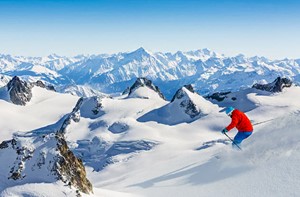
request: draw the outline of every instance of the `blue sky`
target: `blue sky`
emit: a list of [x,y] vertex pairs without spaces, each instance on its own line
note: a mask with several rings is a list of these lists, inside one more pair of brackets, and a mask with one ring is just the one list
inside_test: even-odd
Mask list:
[[277,59],[286,58],[300,58],[300,1],[292,0],[254,0],[250,1],[242,0],[206,0],[118,0],[67,0],[63,1],[47,0],[0,0],[0,53],[19,55],[43,56],[52,53],[64,55],[111,53],[123,51],[130,51],[143,47],[152,51],[174,52],[178,50],[184,51],[205,48],[209,48],[217,52],[232,56],[242,53],[248,56],[259,55]]

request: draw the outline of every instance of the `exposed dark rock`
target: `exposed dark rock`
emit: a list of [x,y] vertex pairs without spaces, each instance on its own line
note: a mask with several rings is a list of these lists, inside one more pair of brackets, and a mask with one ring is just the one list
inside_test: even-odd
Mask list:
[[8,92],[9,90],[10,99],[14,104],[19,105],[24,105],[31,100],[32,96],[32,89],[33,85],[27,82],[20,80],[16,75],[12,80],[11,79],[7,85]]
[[93,191],[92,185],[88,179],[86,177],[86,171],[81,159],[77,158],[69,148],[65,139],[63,135],[63,134],[58,133],[56,136],[58,149],[60,152],[60,156],[58,156],[58,162],[56,163],[56,167],[59,177],[59,179],[64,181],[65,182],[69,182],[69,184],[74,186],[80,190],[81,192],[89,194]]
[[175,94],[172,99],[171,102],[172,103],[178,100],[180,102],[179,105],[180,107],[184,109],[185,113],[191,117],[192,118],[194,118],[200,115],[201,111],[199,110],[195,104],[188,95],[186,91],[186,90],[192,93],[196,93],[191,85],[185,85],[184,87],[179,89]]
[[[172,103],[175,99],[180,99],[184,97],[186,94],[183,89],[184,88],[181,88],[178,90],[177,91],[171,100]],[[193,89],[192,85],[188,84],[190,85],[186,85],[182,86],[184,87],[188,90],[193,93],[195,93],[194,89]]]
[[283,88],[290,87],[292,86],[293,82],[290,80],[286,78],[277,77],[272,83],[266,84],[255,84],[251,87],[254,88],[270,92],[282,92]]
[[158,87],[153,84],[152,81],[146,78],[137,78],[137,79],[134,84],[130,87],[129,91],[129,95],[131,95],[137,88],[146,86],[147,87],[153,90],[158,93],[161,98],[165,100],[166,100],[164,96],[161,92]]
[[8,142],[7,141],[3,141],[0,145],[0,149],[3,149],[8,147]]
[[47,85],[47,89],[52,91],[56,92],[56,90],[54,86],[52,85]]
[[195,93],[193,86],[190,84],[186,85],[183,86],[190,91],[190,92]]
[[71,113],[66,116],[68,117],[66,117],[58,131],[58,133],[65,133],[67,128],[67,125],[68,127],[71,123],[71,119],[72,120],[75,122],[79,122],[80,120],[80,108],[82,105],[84,99],[82,96],[77,102]]
[[123,95],[129,94],[130,90],[130,88],[128,87],[122,92],[122,96]]
[[45,84],[41,81],[39,80],[34,83],[34,84],[39,87],[44,88],[46,88]]
[[[227,94],[231,93],[230,91],[228,92],[218,92],[214,93],[211,95],[206,96],[205,98],[219,101],[219,102],[223,101],[226,97]],[[232,100],[236,100],[236,98],[232,98]]]
[[181,102],[180,105],[183,108],[185,108],[185,113],[189,115],[191,118],[195,118],[196,117],[201,113],[197,108],[195,104],[190,100],[185,100]]
[[40,80],[39,80],[34,83],[33,84],[37,86],[43,88],[47,88],[45,89],[50,90],[56,92],[56,91],[53,85],[46,85]]
[[[77,158],[69,148],[63,134],[61,133],[52,133],[45,135],[34,134],[30,132],[29,135],[25,134],[24,136],[14,136],[14,139],[2,142],[0,146],[0,151],[1,155],[9,154],[14,160],[10,159],[0,165],[8,166],[5,168],[0,168],[0,172],[1,176],[7,176],[8,179],[12,181],[19,181],[15,184],[23,183],[27,183],[27,178],[30,179],[36,178],[36,174],[41,173],[43,176],[38,178],[44,182],[59,180],[63,181],[64,183],[68,183],[76,188],[80,191],[88,194],[93,191],[91,183],[86,177],[86,171],[81,159]],[[5,172],[7,167],[9,171]]]

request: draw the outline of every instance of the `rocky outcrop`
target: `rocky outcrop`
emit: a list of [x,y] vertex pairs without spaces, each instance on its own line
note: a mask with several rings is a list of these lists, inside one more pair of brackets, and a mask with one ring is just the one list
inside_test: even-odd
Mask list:
[[55,92],[56,91],[53,85],[45,85],[43,81],[39,80],[35,82],[34,81],[33,85],[43,88],[47,89],[48,90],[54,91]]
[[46,85],[40,80],[37,81],[33,84],[35,85],[42,88],[46,88]]
[[190,93],[195,93],[193,87],[190,85],[185,85],[185,86],[177,91],[173,97],[171,103],[176,101],[174,100],[180,100],[180,107],[184,109],[185,113],[189,115],[191,117],[189,118],[194,118],[200,114],[201,112],[197,107],[196,105],[191,99],[186,92],[187,91],[192,92]]
[[[184,97],[186,95],[184,90],[185,89],[181,88],[178,90],[177,91],[171,100],[172,103],[175,99],[180,99]],[[195,93],[194,88],[193,89],[192,85],[188,84],[190,85],[184,85],[183,87],[188,90],[192,93]]]
[[[232,92],[228,91],[230,92],[217,92],[207,96],[205,98],[219,101],[219,102],[223,101],[226,97],[226,95],[230,94]],[[235,98],[232,98],[232,100],[235,100]]]
[[128,87],[122,92],[122,96],[123,95],[129,94],[130,90],[130,87]]
[[137,89],[141,87],[147,87],[153,90],[158,93],[158,94],[162,99],[166,100],[164,96],[161,92],[158,87],[153,84],[152,81],[146,78],[137,78],[137,79],[134,84],[130,87],[129,92],[128,96],[129,95],[130,95]]
[[55,164],[55,169],[57,173],[59,179],[77,188],[82,192],[87,194],[92,192],[93,190],[92,185],[88,179],[86,177],[86,171],[81,159],[77,158],[69,148],[66,141],[64,137],[64,135],[58,133],[56,136],[57,142],[57,146],[60,154],[57,158],[57,162]]
[[76,188],[80,191],[88,194],[92,192],[92,185],[86,177],[86,172],[83,164],[81,160],[74,156],[73,152],[69,148],[63,135],[59,133],[40,134],[32,133],[26,133],[22,135],[15,135],[12,140],[2,142],[0,145],[0,153],[5,159],[1,164],[4,168],[0,168],[0,173],[1,177],[7,177],[11,184],[21,184],[26,183],[31,180],[38,180],[41,182],[50,182],[60,180],[67,184]]
[[35,86],[47,89],[47,90],[56,91],[53,85],[46,85],[40,80],[37,81],[32,83],[21,80],[19,77],[15,76],[7,83],[7,90],[9,93],[9,95],[11,102],[17,105],[26,105],[26,103],[30,102],[31,99],[33,95],[32,94],[32,88]]
[[290,87],[292,86],[293,82],[290,80],[286,78],[277,77],[272,83],[266,84],[255,84],[251,87],[254,88],[270,92],[282,92],[283,88]]
[[7,90],[8,90],[11,102],[17,105],[26,105],[26,103],[30,101],[32,97],[32,89],[33,85],[27,82],[21,80],[19,77],[15,76],[12,80],[11,79],[7,85]]
[[[80,122],[80,113],[81,107],[85,104],[90,105],[91,114],[100,113],[98,112],[93,112],[92,109],[97,109],[102,106],[98,104],[98,99],[96,103],[94,98],[80,98],[71,113],[66,115],[56,123],[52,125],[26,133],[22,132],[14,134],[14,136],[12,140],[2,142],[0,145],[1,164],[4,168],[0,168],[0,177],[7,177],[11,185],[14,185],[27,183],[33,180],[37,180],[40,182],[53,182],[60,180],[66,184],[74,187],[81,192],[89,194],[93,192],[92,184],[90,182],[86,177],[86,171],[81,159],[75,156],[68,146],[65,137],[66,130],[72,121],[76,122]],[[5,158],[5,160],[1,160],[1,158]]]

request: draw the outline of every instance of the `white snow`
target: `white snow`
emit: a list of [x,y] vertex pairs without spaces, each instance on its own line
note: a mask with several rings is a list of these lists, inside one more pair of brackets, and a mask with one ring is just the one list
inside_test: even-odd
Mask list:
[[[230,118],[219,112],[220,108],[195,94],[189,95],[198,107],[203,107],[206,115],[190,123],[184,122],[175,125],[168,122],[147,121],[141,122],[137,120],[146,114],[170,104],[159,97],[157,93],[147,88],[139,88],[132,97],[106,98],[98,98],[101,105],[100,114],[96,115],[90,112],[96,104],[89,99],[80,111],[82,115],[79,122],[72,122],[66,133],[70,145],[75,151],[80,143],[86,143],[94,155],[94,165],[98,162],[99,147],[102,141],[108,143],[106,149],[118,142],[141,140],[147,140],[159,143],[150,150],[118,155],[113,158],[115,162],[105,167],[100,171],[95,171],[92,165],[86,163],[87,176],[94,186],[94,196],[147,196],[152,197],[181,196],[297,196],[300,192],[300,172],[299,168],[300,154],[299,128],[300,116],[300,88],[296,87],[287,88],[281,93],[271,94],[251,89],[233,93],[223,102],[224,106],[233,104],[237,107],[245,108],[249,117],[253,123],[257,123],[276,118],[275,120],[260,124],[254,126],[254,134],[242,144],[243,151],[232,150],[227,138],[219,132],[230,123]],[[32,100],[27,106],[16,106],[4,100],[0,100],[0,116],[1,140],[11,139],[12,133],[16,131],[31,131],[54,123],[67,113],[71,112],[79,97],[52,92],[35,86]],[[74,188],[71,190],[60,182],[48,183],[37,182],[5,188],[1,191],[0,196],[48,196],[51,190],[51,196],[68,196],[76,195]],[[230,136],[234,137],[236,130],[228,132]],[[173,112],[174,119],[181,117]],[[237,97],[236,101],[230,100],[233,96]],[[6,158],[0,158],[2,164]]]
[[[49,91],[43,88],[38,87],[34,87],[32,91],[33,96],[30,102],[25,105],[27,106],[19,106],[4,100],[0,100],[0,111],[1,109],[0,118],[1,122],[0,125],[1,130],[0,141],[11,139],[12,133],[18,131],[29,131],[45,126],[52,124],[56,122],[64,115],[71,112],[76,103],[79,98],[71,95],[64,94],[60,94],[55,92]],[[6,91],[0,89],[0,96],[6,92]]]
[[[278,76],[290,78],[299,84],[300,80],[300,61],[292,59],[275,60],[271,60],[264,57],[247,57],[243,55],[239,55],[232,57],[221,55],[208,49],[203,49],[185,52],[179,51],[173,54],[159,52],[153,53],[141,48],[132,52],[107,55],[103,54],[99,55],[68,57],[61,56],[54,54],[44,57],[23,57],[7,55],[0,55],[0,73],[6,74],[10,76],[17,75],[25,79],[42,80],[51,84],[68,85],[75,83],[79,85],[83,85],[88,84],[94,87],[98,87],[99,91],[109,93],[122,92],[128,85],[128,81],[133,80],[138,77],[146,77],[157,83],[166,83],[167,85],[161,87],[161,91],[166,93],[168,98],[181,86],[192,83],[197,91],[204,95],[218,91],[225,91],[229,90],[236,91],[242,88],[247,88],[252,86],[255,82],[264,80],[271,83]],[[176,86],[173,86],[175,80]]]

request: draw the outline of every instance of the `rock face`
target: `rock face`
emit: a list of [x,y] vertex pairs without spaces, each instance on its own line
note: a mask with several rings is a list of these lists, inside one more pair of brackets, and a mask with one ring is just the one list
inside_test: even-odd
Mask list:
[[41,81],[39,80],[35,82],[34,85],[35,85],[42,88],[46,88],[46,85]]
[[[186,95],[184,90],[183,89],[183,88],[181,88],[178,90],[177,91],[173,97],[171,101],[172,102],[176,99],[180,99],[184,97]],[[190,91],[190,92],[195,93],[194,88],[193,89],[192,85],[188,84],[190,85],[184,85],[184,88],[185,88]]]
[[171,103],[175,102],[177,99],[180,103],[180,107],[184,109],[185,113],[189,115],[191,117],[189,118],[194,118],[200,114],[201,112],[197,107],[196,105],[191,99],[188,95],[186,91],[188,91],[192,93],[195,93],[193,87],[190,85],[185,85],[185,86],[177,91],[173,97],[171,101]]
[[[217,92],[207,96],[205,98],[219,101],[219,102],[223,101],[226,97],[226,95],[230,94],[232,92],[228,91],[230,92]],[[234,98],[231,99],[234,100]]]
[[137,78],[137,79],[134,84],[130,87],[129,92],[128,96],[129,95],[130,95],[137,89],[141,87],[147,87],[153,90],[158,93],[158,94],[162,99],[166,100],[164,96],[161,92],[158,87],[153,84],[151,80],[149,80],[146,78]]
[[159,108],[153,110],[143,115],[136,120],[142,122],[154,121],[162,124],[171,125],[176,125],[182,123],[189,123],[208,115],[212,113],[219,111],[219,107],[204,98],[195,92],[191,85],[185,85],[184,87],[180,88],[172,98],[171,102]]
[[35,82],[34,81],[33,85],[43,88],[47,88],[45,89],[53,91],[55,92],[56,91],[53,85],[45,85],[43,81],[39,80]]
[[32,89],[33,85],[24,81],[20,80],[21,79],[16,76],[11,79],[7,85],[7,87],[9,94],[11,102],[17,105],[26,105],[26,103],[30,101],[32,97]]
[[[3,168],[0,168],[0,177],[7,177],[12,185],[22,184],[34,181],[43,182],[53,182],[60,180],[67,184],[76,188],[80,191],[88,194],[93,192],[92,185],[86,177],[86,172],[81,159],[77,158],[69,148],[66,141],[65,136],[68,127],[71,123],[71,121],[78,122],[80,119],[80,107],[86,103],[89,103],[90,99],[80,98],[72,111],[72,112],[66,115],[55,124],[32,131],[26,133],[22,132],[15,134],[12,140],[2,142],[0,145],[0,161]],[[93,97],[91,100],[94,101]],[[92,114],[95,113],[91,111]]]
[[272,83],[266,84],[255,84],[251,87],[254,88],[270,92],[282,92],[283,88],[290,87],[293,83],[292,81],[286,78],[277,77]]
[[0,168],[0,173],[1,177],[5,177],[9,180],[10,184],[21,184],[30,182],[33,180],[37,180],[40,182],[53,182],[60,180],[67,184],[76,188],[80,191],[88,194],[92,192],[92,185],[86,177],[86,172],[81,160],[74,156],[74,155],[67,145],[64,135],[57,133],[39,134],[30,132],[20,135],[15,135],[12,140],[2,142],[0,145],[0,153],[1,157],[6,159],[1,161],[1,165],[6,168]]
[[57,157],[56,169],[58,173],[57,174],[59,179],[65,182],[69,182],[69,185],[72,185],[79,189],[80,191],[88,194],[92,192],[93,190],[92,185],[88,179],[86,177],[86,171],[81,159],[77,158],[69,148],[65,139],[63,135],[61,134],[57,134],[56,136],[58,149],[61,155]]
[[81,97],[77,102],[71,113],[70,113],[64,118],[60,128],[58,129],[58,133],[62,133],[62,134],[66,133],[67,128],[71,123],[72,119],[74,122],[78,122],[80,121],[80,117],[91,118],[91,119],[96,118],[104,114],[104,112],[100,109],[102,109],[101,98],[99,97],[94,96],[94,97],[85,98]]

